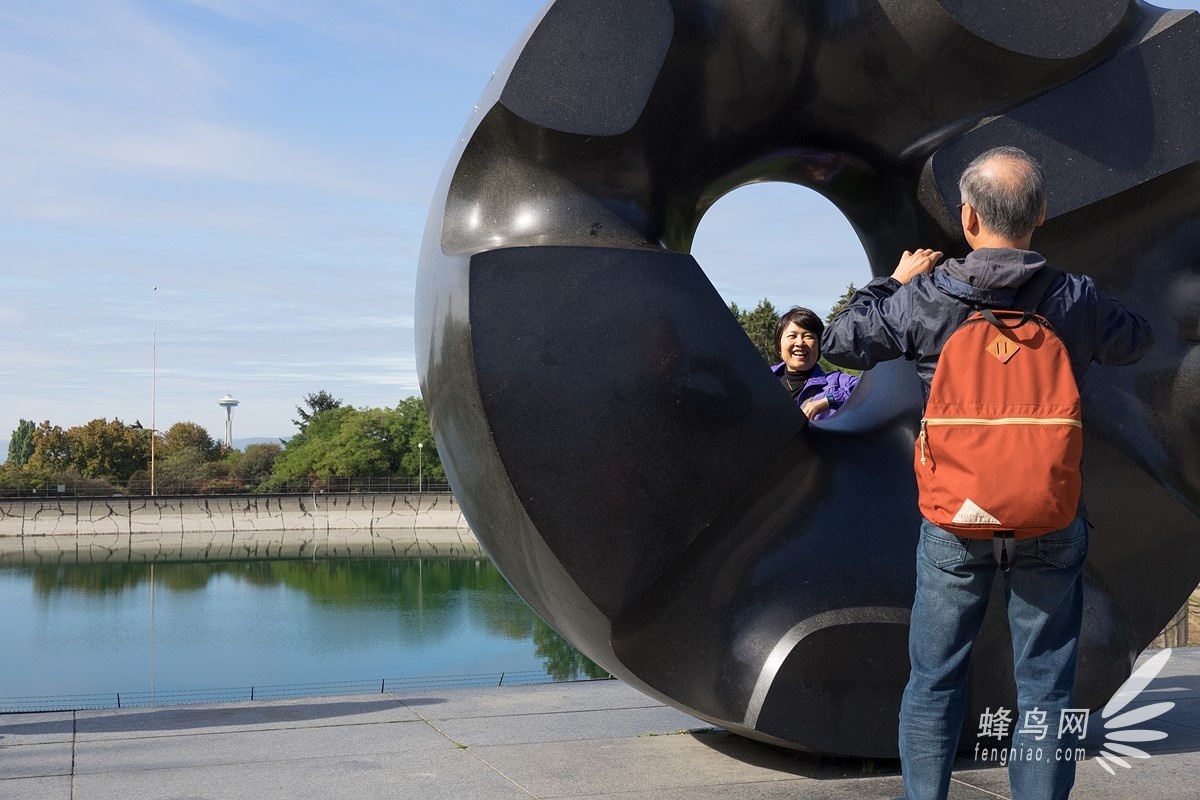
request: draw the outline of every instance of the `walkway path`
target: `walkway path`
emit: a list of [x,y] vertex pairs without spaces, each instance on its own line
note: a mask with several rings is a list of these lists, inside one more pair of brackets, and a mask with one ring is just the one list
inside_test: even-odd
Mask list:
[[[903,793],[895,762],[823,759],[796,755],[727,734],[648,698],[618,681],[593,682],[177,707],[0,715],[0,798],[7,800],[262,800],[400,798],[419,800],[528,800],[532,798],[591,798],[595,800],[827,800],[895,797]],[[1135,702],[1140,705],[1172,699],[1176,708],[1141,726],[1167,732],[1164,740],[1138,745],[1153,754],[1111,777],[1092,758],[1081,764],[1075,797],[1103,800],[1134,797],[1194,799],[1200,770],[1200,648],[1175,650],[1165,670]],[[1009,797],[1004,769],[962,763],[950,795],[959,800]],[[1090,729],[1093,734],[1102,724],[1095,713]]]

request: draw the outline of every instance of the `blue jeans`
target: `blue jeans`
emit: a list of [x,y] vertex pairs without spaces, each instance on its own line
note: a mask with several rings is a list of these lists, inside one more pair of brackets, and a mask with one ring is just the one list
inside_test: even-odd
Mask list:
[[[1087,522],[1077,518],[1069,527],[1037,538],[1018,541],[1013,566],[1004,576],[1008,619],[1012,635],[1018,708],[1010,709],[1012,741],[1008,767],[1013,800],[1068,797],[1075,779],[1074,759],[1056,760],[1056,749],[1077,747],[1076,737],[1068,733],[1058,738],[1060,711],[1071,707],[1083,602],[1082,568],[1087,555]],[[972,646],[982,624],[994,576],[998,570],[991,540],[962,539],[924,520],[916,556],[917,587],[910,625],[909,645],[911,672],[901,703],[899,738],[904,786],[908,800],[946,798],[965,711],[966,682]],[[1011,757],[1011,752],[1024,753],[1041,748],[1043,761]],[[1032,724],[1040,719],[1049,729],[1042,739],[1036,739]],[[998,749],[1004,744],[992,739]]]

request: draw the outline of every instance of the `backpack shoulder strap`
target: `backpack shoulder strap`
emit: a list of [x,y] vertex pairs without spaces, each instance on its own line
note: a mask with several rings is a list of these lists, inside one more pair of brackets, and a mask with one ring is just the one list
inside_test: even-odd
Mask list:
[[1018,289],[1014,301],[1014,309],[1030,312],[1034,312],[1046,294],[1050,287],[1061,274],[1061,271],[1047,265],[1041,268]]
[[1023,312],[1020,320],[1010,325],[1006,325],[988,308],[978,309],[980,314],[992,325],[998,327],[1018,327],[1028,321],[1035,313],[1038,305],[1045,296],[1051,286],[1062,273],[1058,269],[1048,266],[1044,266],[1036,271],[1017,291],[1012,305],[1013,309]]

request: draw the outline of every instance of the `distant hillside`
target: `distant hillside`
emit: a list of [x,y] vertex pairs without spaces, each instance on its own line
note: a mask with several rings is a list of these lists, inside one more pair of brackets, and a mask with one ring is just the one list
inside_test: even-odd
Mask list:
[[238,438],[234,437],[233,442],[234,448],[238,450],[244,450],[248,444],[271,443],[278,444],[290,437],[260,437]]

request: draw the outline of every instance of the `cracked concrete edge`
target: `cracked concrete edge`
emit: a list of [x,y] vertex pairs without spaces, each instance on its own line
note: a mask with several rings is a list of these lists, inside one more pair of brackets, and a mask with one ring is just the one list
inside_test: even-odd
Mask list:
[[0,537],[83,534],[186,533],[196,531],[382,530],[469,529],[457,502],[452,495],[406,495],[357,493],[351,494],[189,496],[184,497],[58,498],[30,498],[0,501]]
[[484,554],[452,495],[363,494],[342,495],[95,498],[55,498],[0,501],[0,564],[91,563],[191,559],[209,560],[313,557],[479,557]]

